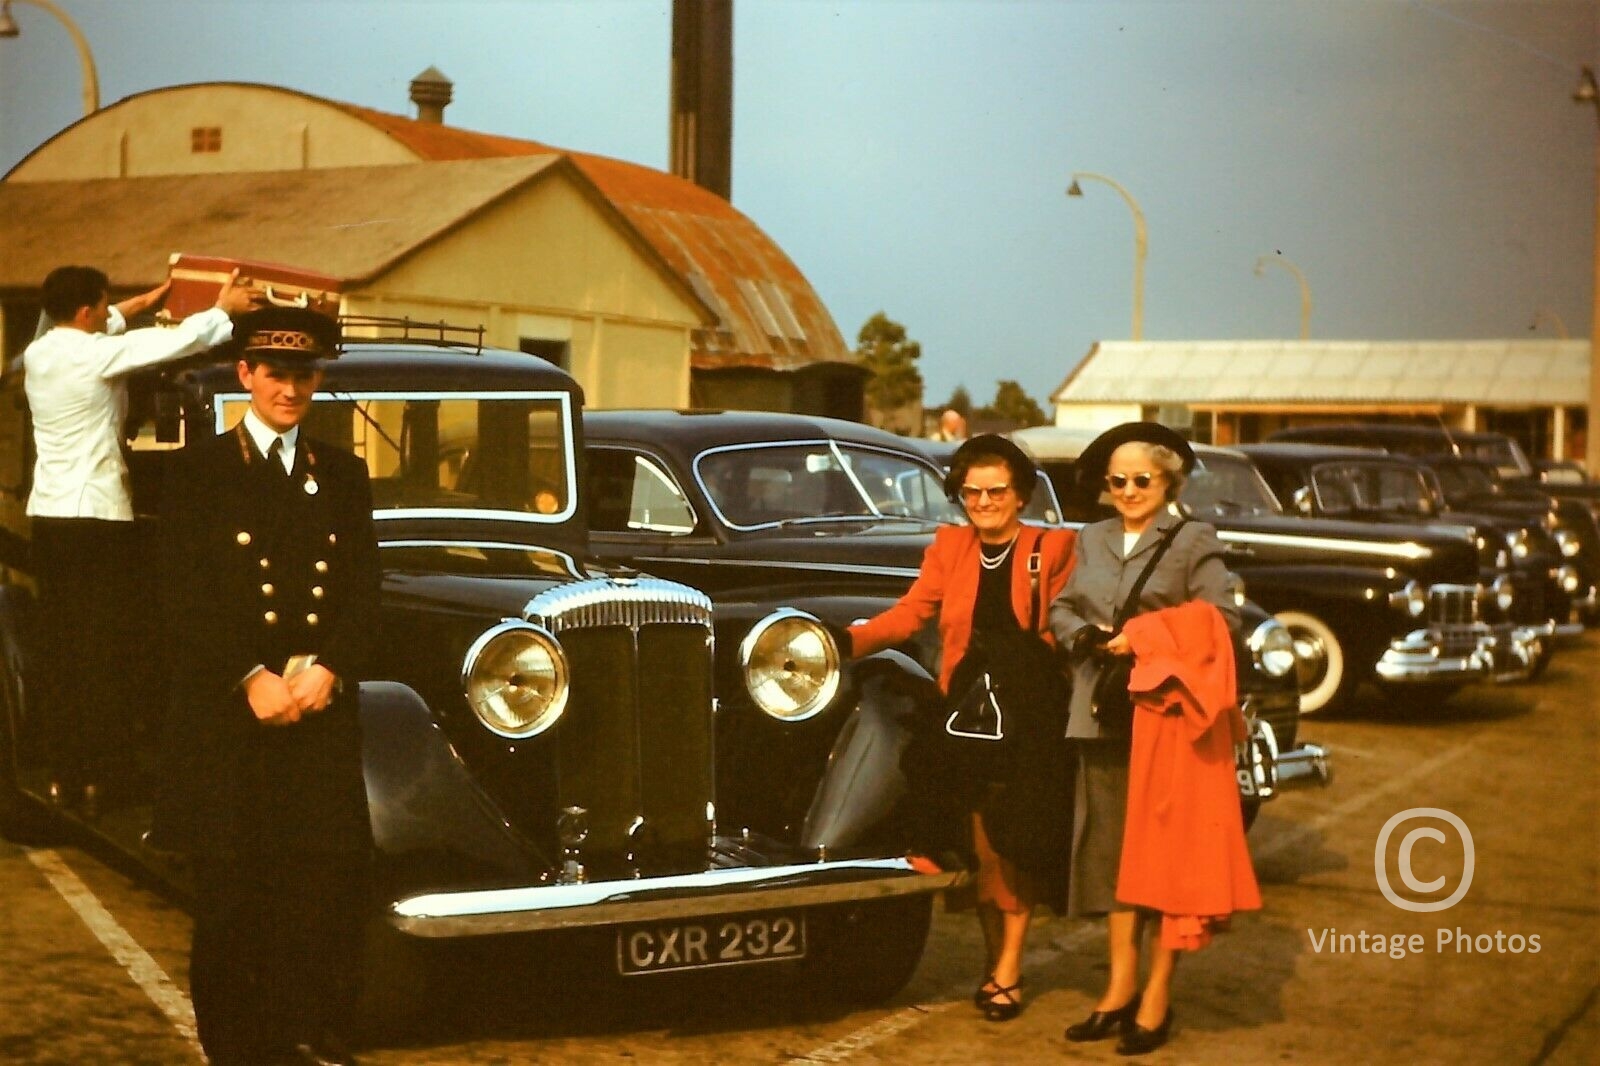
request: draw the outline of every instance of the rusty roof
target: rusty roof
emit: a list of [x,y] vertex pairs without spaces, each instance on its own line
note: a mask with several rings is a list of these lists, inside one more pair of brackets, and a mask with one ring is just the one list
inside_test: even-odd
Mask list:
[[460,129],[330,100],[328,104],[384,132],[423,159],[442,160],[561,153],[573,161],[718,317],[717,324],[694,333],[692,359],[696,368],[751,367],[790,370],[821,361],[854,361],[854,356],[823,303],[799,269],[762,229],[721,197],[675,175],[614,158],[556,148],[536,142]]

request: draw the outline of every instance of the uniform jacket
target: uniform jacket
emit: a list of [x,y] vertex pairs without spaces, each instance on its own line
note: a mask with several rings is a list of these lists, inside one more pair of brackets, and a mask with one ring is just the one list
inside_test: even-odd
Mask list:
[[1237,704],[1235,664],[1230,630],[1218,610],[1201,600],[1130,619],[1125,631],[1137,657],[1130,685],[1135,707],[1126,818],[1117,886],[1118,901],[1162,911],[1162,946],[1175,949],[1196,949],[1208,942],[1211,927],[1237,910],[1260,909],[1261,899],[1245,838],[1235,776],[1234,746],[1246,738],[1245,724]]
[[[1063,588],[1050,608],[1050,626],[1058,643],[1065,648],[1080,629],[1088,625],[1110,626],[1162,537],[1181,520],[1171,509],[1162,509],[1153,518],[1130,553],[1123,557],[1123,528],[1120,516],[1084,526],[1077,540],[1076,562]],[[1220,611],[1230,631],[1239,629],[1240,613],[1229,590],[1222,545],[1212,525],[1190,520],[1181,530],[1141,591],[1139,613],[1175,606],[1196,598],[1212,604]],[[1100,666],[1092,657],[1074,665],[1067,737],[1094,738],[1101,735],[1091,709],[1094,680]]]
[[[949,678],[970,644],[980,571],[980,543],[975,528],[965,525],[941,525],[926,551],[916,581],[895,605],[874,618],[850,627],[853,655],[857,658],[908,640],[928,621],[937,616],[941,639],[940,687],[948,691]],[[1075,534],[1067,530],[1045,530],[1023,525],[1013,550],[1011,577],[1012,605],[1019,624],[1026,629],[1035,610],[1027,560],[1036,549],[1040,552],[1039,594],[1044,600],[1036,607],[1042,637],[1052,640],[1044,628],[1050,600],[1072,569]]]
[[[350,454],[301,435],[291,475],[261,455],[241,425],[234,430],[180,451],[164,492],[163,542],[171,700],[165,724],[156,826],[158,843],[182,850],[243,848],[341,851],[370,841],[356,698],[359,680],[366,675],[378,609],[380,577],[366,466]],[[259,724],[240,684],[258,663],[281,674],[289,655],[312,654],[338,677],[342,689],[329,707],[286,727]]]

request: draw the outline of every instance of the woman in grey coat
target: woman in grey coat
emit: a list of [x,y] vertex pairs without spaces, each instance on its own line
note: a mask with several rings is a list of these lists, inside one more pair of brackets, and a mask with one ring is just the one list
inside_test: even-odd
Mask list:
[[1164,425],[1142,422],[1119,425],[1092,441],[1076,462],[1080,483],[1090,491],[1104,485],[1119,515],[1087,526],[1079,534],[1073,571],[1050,611],[1051,630],[1074,664],[1067,734],[1078,754],[1077,789],[1067,914],[1080,917],[1108,914],[1109,980],[1092,1015],[1066,1030],[1068,1041],[1102,1040],[1120,1032],[1119,1052],[1132,1055],[1164,1044],[1170,1019],[1168,991],[1176,953],[1157,947],[1153,952],[1148,982],[1141,994],[1138,984],[1139,948],[1145,915],[1115,900],[1128,788],[1130,737],[1104,735],[1090,708],[1094,685],[1105,655],[1131,655],[1125,634],[1104,637],[1164,537],[1172,542],[1147,579],[1134,614],[1174,607],[1199,598],[1216,606],[1235,632],[1240,624],[1239,610],[1231,593],[1221,544],[1212,525],[1182,519],[1174,503],[1196,459],[1188,443]]

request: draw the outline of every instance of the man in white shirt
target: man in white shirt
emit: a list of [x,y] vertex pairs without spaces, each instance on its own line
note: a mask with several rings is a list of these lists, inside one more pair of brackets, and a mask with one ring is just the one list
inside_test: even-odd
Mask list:
[[126,748],[138,695],[127,692],[129,638],[137,632],[136,569],[133,511],[122,437],[127,404],[126,374],[196,354],[231,339],[231,317],[254,305],[254,291],[227,282],[212,309],[189,316],[175,327],[127,330],[127,319],[156,307],[165,297],[171,282],[111,306],[107,275],[91,267],[67,266],[51,271],[42,288],[43,310],[55,326],[29,344],[22,358],[36,457],[26,512],[32,520],[33,563],[39,598],[37,633],[45,734],[53,773],[51,796],[63,804],[82,804],[91,817],[101,801],[102,774]]

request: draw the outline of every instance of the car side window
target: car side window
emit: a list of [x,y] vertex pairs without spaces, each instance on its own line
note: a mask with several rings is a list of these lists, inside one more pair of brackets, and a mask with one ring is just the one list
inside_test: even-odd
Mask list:
[[695,526],[695,514],[683,491],[669,473],[651,458],[643,454],[620,448],[597,448],[589,450],[586,483],[591,529],[600,532],[655,532],[681,535],[691,533]]

